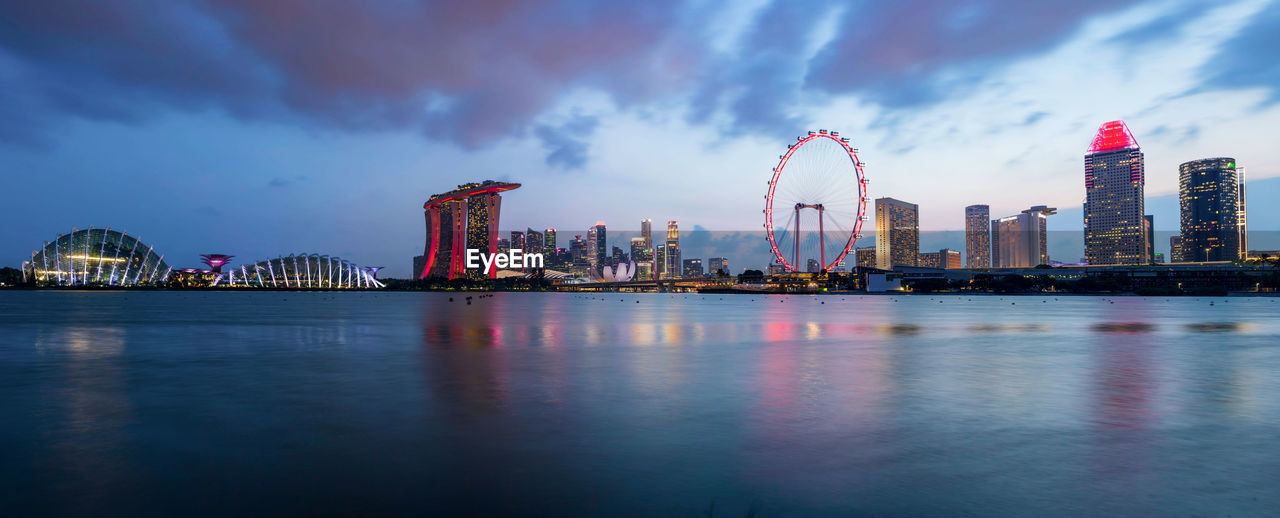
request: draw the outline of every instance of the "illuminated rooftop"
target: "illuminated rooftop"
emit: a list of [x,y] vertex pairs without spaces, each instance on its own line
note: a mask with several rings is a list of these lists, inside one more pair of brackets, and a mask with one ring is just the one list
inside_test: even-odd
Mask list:
[[1098,153],[1114,151],[1125,149],[1138,149],[1139,145],[1126,124],[1121,119],[1104,123],[1100,126],[1087,153]]
[[521,184],[516,183],[502,182],[488,180],[483,182],[463,184],[451,191],[431,196],[424,205],[424,209],[428,209],[434,206],[437,206],[449,201],[465,199],[472,196],[502,192],[512,190],[521,187]]

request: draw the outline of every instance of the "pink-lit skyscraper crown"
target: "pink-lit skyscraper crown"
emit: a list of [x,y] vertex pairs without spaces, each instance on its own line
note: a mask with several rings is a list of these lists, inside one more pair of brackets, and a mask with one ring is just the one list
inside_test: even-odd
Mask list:
[[1124,149],[1135,149],[1139,146],[1126,124],[1121,119],[1104,123],[1100,126],[1087,153],[1097,153],[1113,151]]

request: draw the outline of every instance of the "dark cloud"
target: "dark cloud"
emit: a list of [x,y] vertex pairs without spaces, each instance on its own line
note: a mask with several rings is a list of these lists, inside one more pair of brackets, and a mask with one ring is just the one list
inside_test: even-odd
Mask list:
[[1247,26],[1220,48],[1216,56],[1204,63],[1202,71],[1207,78],[1203,89],[1233,89],[1262,87],[1269,90],[1268,103],[1280,102],[1280,2],[1272,2],[1255,15]]
[[523,132],[564,91],[585,85],[601,87],[624,104],[679,87],[679,70],[695,53],[673,42],[675,2],[601,3],[567,0],[550,3],[524,0],[415,2],[194,0],[79,2],[56,0],[0,4],[0,74],[22,79],[23,91],[0,94],[0,113],[12,116],[0,123],[0,138],[12,139],[68,117],[135,122],[167,109],[219,109],[240,118],[319,124],[354,130],[412,130],[472,147]]
[[566,169],[578,169],[585,165],[587,159],[588,143],[598,124],[598,118],[590,116],[576,115],[562,126],[539,125],[534,128],[534,134],[548,151],[546,162],[549,165]]

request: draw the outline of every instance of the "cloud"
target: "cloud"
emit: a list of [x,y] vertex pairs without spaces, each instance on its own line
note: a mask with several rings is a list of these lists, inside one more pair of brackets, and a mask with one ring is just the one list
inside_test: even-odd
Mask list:
[[275,177],[268,181],[268,186],[273,187],[286,187],[292,185],[296,182],[302,181],[308,178],[304,175],[296,175],[289,177]]
[[1260,87],[1269,90],[1268,104],[1280,101],[1280,2],[1272,2],[1253,16],[1251,22],[1224,44],[1214,58],[1206,61],[1201,70],[1206,77],[1205,90],[1225,90]]
[[888,107],[908,107],[934,103],[965,90],[978,82],[991,69],[1014,59],[1047,49],[1066,40],[1089,18],[1137,3],[1094,0],[1071,2],[1028,2],[1020,0],[993,0],[964,4],[942,0],[868,3],[861,9],[849,9],[842,18],[839,33],[841,37],[824,48],[814,59],[806,82],[811,86],[837,93],[860,92],[868,98]]
[[620,102],[642,99],[677,85],[672,67],[688,60],[674,53],[688,49],[668,44],[679,4],[662,0],[640,4],[596,3],[567,0],[549,3],[521,0],[493,2],[253,1],[227,0],[78,2],[55,0],[43,2],[6,2],[0,8],[0,74],[24,79],[6,84],[25,91],[0,95],[0,112],[12,116],[0,125],[0,138],[17,139],[16,120],[28,133],[73,118],[137,122],[171,109],[187,110],[218,109],[243,119],[320,125],[360,131],[415,131],[473,148],[500,136],[519,135],[566,90],[585,85],[606,89]]
[[587,160],[588,140],[594,132],[598,124],[598,118],[590,116],[575,115],[571,120],[558,127],[547,125],[539,125],[534,128],[534,134],[548,151],[546,162],[549,165],[566,169],[578,169],[584,166]]

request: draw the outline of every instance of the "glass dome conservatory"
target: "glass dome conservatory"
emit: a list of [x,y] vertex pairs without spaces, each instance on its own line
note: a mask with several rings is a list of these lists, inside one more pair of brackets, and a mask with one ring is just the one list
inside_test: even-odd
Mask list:
[[341,258],[315,254],[293,254],[233,268],[224,269],[221,284],[238,287],[316,289],[341,289],[380,288],[384,285],[375,278],[376,269],[362,267]]
[[123,232],[108,229],[95,229],[91,227],[86,230],[73,229],[71,233],[59,235],[53,242],[45,242],[41,249],[33,253],[31,259],[23,264],[24,279],[40,285],[57,285],[61,286],[84,285],[123,286],[157,284],[167,281],[171,268],[163,261],[163,255],[157,254],[152,247]]

